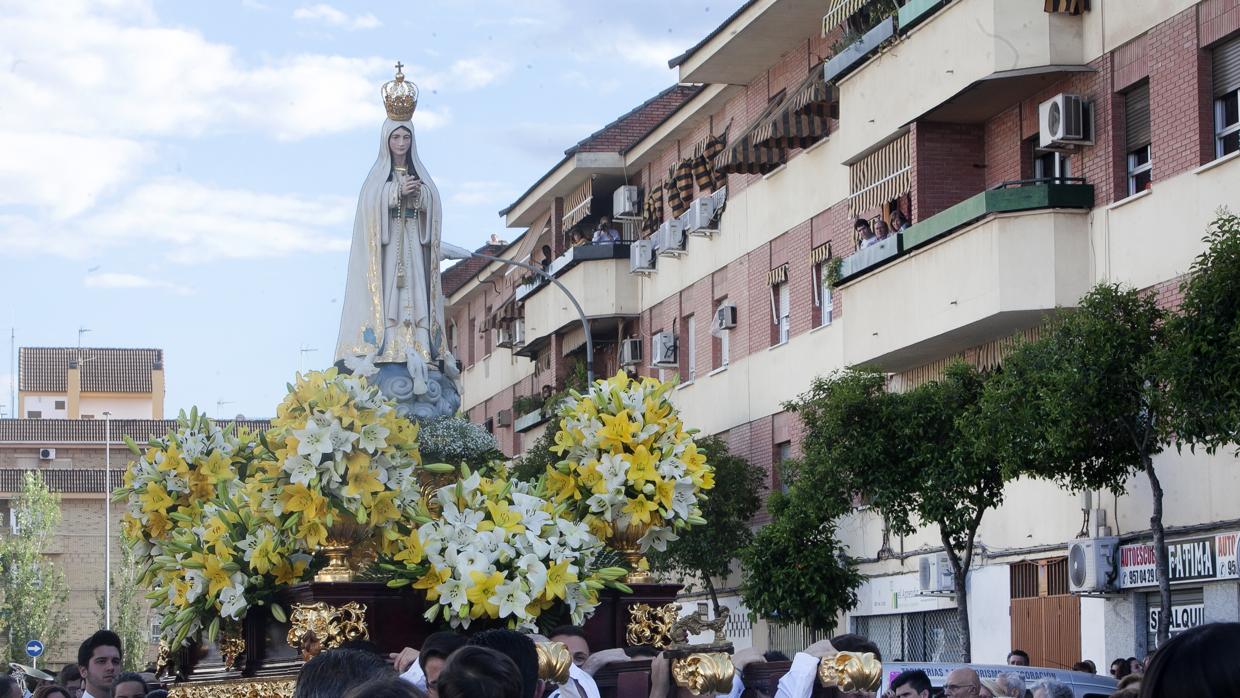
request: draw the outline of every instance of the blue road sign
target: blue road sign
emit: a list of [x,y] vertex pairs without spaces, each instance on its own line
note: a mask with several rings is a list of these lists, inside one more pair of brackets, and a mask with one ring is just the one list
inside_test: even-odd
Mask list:
[[29,656],[33,658],[36,658],[42,655],[44,651],[44,646],[39,640],[30,640],[26,646],[26,651]]

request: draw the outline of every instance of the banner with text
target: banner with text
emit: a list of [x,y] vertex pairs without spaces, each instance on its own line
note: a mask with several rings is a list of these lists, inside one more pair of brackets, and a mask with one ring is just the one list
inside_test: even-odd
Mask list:
[[[1240,533],[1232,532],[1213,536],[1173,541],[1168,543],[1169,580],[1172,584],[1240,578],[1237,568],[1237,541]],[[1152,545],[1140,543],[1121,546],[1119,553],[1119,587],[1125,589],[1157,586],[1155,550]]]

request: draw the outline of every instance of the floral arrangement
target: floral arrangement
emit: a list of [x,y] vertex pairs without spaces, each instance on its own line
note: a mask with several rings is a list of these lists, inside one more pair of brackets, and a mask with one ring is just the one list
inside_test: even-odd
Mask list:
[[544,486],[554,502],[564,504],[600,538],[632,537],[641,550],[665,550],[667,542],[677,539],[676,531],[705,523],[698,503],[714,485],[714,473],[692,438],[695,430],[686,430],[667,396],[673,384],[648,378],[635,381],[622,372],[610,379],[596,381],[584,395],[573,391],[558,407],[559,427],[552,450],[564,459],[547,469]]
[[433,519],[425,507],[418,517],[424,523],[397,542],[392,562],[380,565],[398,576],[388,584],[424,589],[430,606],[425,617],[432,622],[441,617],[455,627],[467,627],[474,621],[500,621],[511,627],[533,628],[539,615],[559,604],[578,625],[599,605],[598,592],[606,586],[629,590],[616,581],[626,573],[623,568],[597,568],[597,557],[604,550],[602,542],[581,523],[562,516],[564,507],[557,507],[535,494],[531,485],[510,480],[502,470],[494,479],[463,467],[463,478],[456,483],[436,490],[431,499],[441,512]]
[[406,512],[416,505],[421,495],[416,471],[421,463],[417,424],[399,415],[395,406],[362,376],[342,374],[333,368],[298,376],[278,409],[266,438],[275,459],[265,464],[261,487],[255,488],[263,509],[276,517],[288,517],[283,524],[292,528],[296,542],[306,550],[316,550],[327,542],[329,530],[335,524],[357,525],[373,530],[407,518]]
[[476,467],[489,461],[505,459],[493,435],[480,426],[458,416],[445,416],[425,421],[421,424],[418,436],[419,449],[425,457],[435,461],[454,464],[466,463]]
[[[122,531],[143,563],[141,582],[152,587],[146,595],[162,613],[161,631],[176,647],[205,629],[214,639],[222,621],[240,621],[252,605],[268,604],[276,589],[303,580],[308,574],[311,556],[297,550],[292,537],[277,519],[252,508],[263,447],[257,434],[220,427],[195,411],[180,414],[177,429],[148,443],[146,450],[126,439],[136,458],[113,497],[126,502],[128,508],[121,518]],[[284,611],[272,603],[272,613],[282,618]]]

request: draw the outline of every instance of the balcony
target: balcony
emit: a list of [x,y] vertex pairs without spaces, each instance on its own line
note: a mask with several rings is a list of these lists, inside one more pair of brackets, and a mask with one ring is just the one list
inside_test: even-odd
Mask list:
[[1038,183],[986,191],[907,229],[900,236],[899,252],[862,269],[844,259],[840,287],[847,312],[844,327],[845,362],[851,365],[868,365],[888,371],[903,371],[1036,324],[1058,306],[1073,306],[1090,285],[1088,214],[1093,202],[1093,188],[1085,184]]
[[[585,245],[572,248],[550,265],[549,272],[577,299],[588,319],[636,317],[640,311],[639,296],[640,279],[629,273],[630,246],[626,243],[601,245]],[[515,353],[534,358],[555,333],[579,324],[580,319],[572,303],[563,292],[544,281],[519,288],[517,297],[524,301],[526,345]]]
[[1084,18],[1044,11],[1043,3],[1002,0],[956,0],[946,4],[919,1],[906,3],[897,15],[899,41],[884,43],[877,53],[863,46],[863,58],[836,77],[844,116],[839,136],[847,158],[862,155],[872,144],[882,142],[905,125],[919,119],[958,123],[982,123],[1001,110],[1070,73],[1092,70],[1085,65]]

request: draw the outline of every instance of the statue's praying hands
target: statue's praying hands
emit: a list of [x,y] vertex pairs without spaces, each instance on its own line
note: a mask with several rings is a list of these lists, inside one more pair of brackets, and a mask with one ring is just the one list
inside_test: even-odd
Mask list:
[[406,196],[411,197],[416,197],[420,192],[421,184],[417,177],[411,176],[403,176],[401,183],[401,193]]

